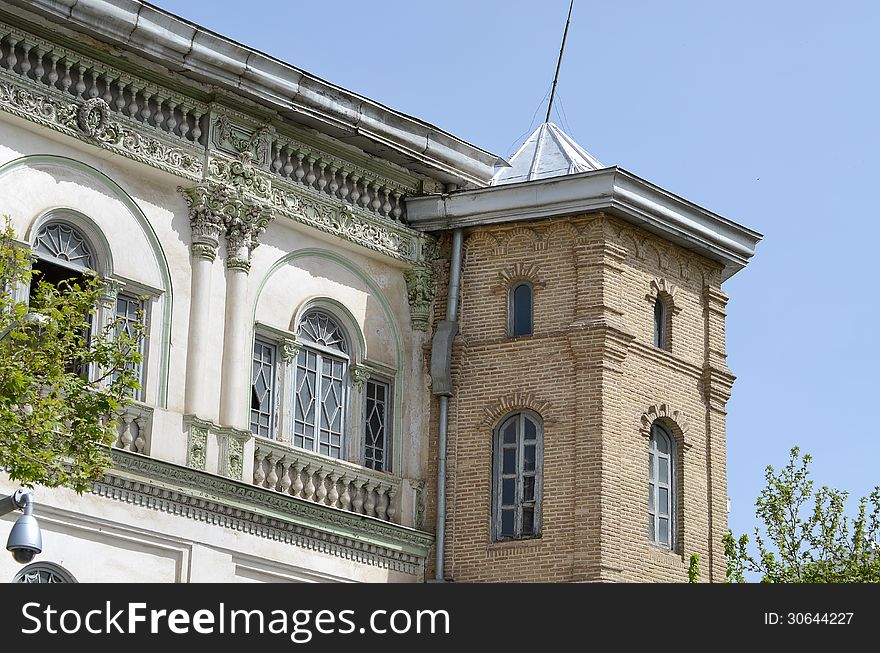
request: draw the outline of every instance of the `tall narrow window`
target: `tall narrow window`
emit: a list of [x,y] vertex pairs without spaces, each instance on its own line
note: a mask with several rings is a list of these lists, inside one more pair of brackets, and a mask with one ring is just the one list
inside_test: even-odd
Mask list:
[[648,463],[648,538],[651,543],[671,549],[674,547],[674,520],[675,500],[673,479],[674,443],[672,438],[664,427],[655,421],[651,428]]
[[[63,288],[65,284],[83,283],[86,275],[95,271],[98,266],[94,248],[84,234],[75,227],[65,222],[53,222],[46,223],[38,232],[34,244],[34,251],[36,258],[32,266],[35,275],[31,282],[30,295],[34,295],[40,282],[46,282],[57,288]],[[88,378],[92,375],[91,365],[81,362],[74,362],[68,366],[67,370]],[[84,345],[89,345],[95,323],[94,316],[89,316],[89,325],[83,332]]]
[[348,392],[348,349],[346,336],[341,326],[329,315],[320,311],[311,311],[302,318],[296,337],[303,345],[296,359],[293,428],[293,445],[336,458],[345,457],[343,438]]
[[655,301],[654,306],[654,345],[659,348],[664,349],[668,349],[667,316],[667,309],[664,300],[658,296]]
[[277,346],[257,338],[254,341],[252,365],[251,414],[250,422],[251,430],[255,435],[270,438],[275,438],[275,416],[276,368]]
[[521,282],[511,288],[509,292],[509,336],[514,337],[533,334],[533,293],[531,285],[526,282]]
[[390,394],[390,384],[380,381],[371,379],[366,382],[365,393],[364,462],[366,467],[385,472],[388,468],[388,449],[389,439],[388,434]]
[[531,414],[520,412],[505,419],[496,430],[494,440],[493,540],[533,538],[540,535],[540,520],[542,477],[542,426],[539,420]]
[[[117,334],[123,333],[130,337],[134,335],[136,328],[143,322],[143,302],[139,298],[126,294],[118,294],[115,311]],[[128,363],[128,367],[136,371],[136,379],[141,386],[143,385],[143,361],[136,363]],[[131,392],[133,398],[138,400],[142,399],[143,387]],[[138,344],[138,352],[143,356],[143,339],[139,339]]]

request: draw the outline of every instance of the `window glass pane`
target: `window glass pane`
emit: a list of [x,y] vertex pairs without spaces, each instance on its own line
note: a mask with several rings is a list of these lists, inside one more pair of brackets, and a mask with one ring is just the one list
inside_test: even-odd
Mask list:
[[535,476],[527,476],[523,478],[523,501],[526,502],[534,501],[535,495]]
[[659,490],[658,505],[658,510],[661,515],[669,515],[668,497],[668,489],[660,486]]
[[669,545],[669,520],[661,517],[658,521],[658,542],[662,544]]
[[529,445],[524,447],[524,452],[523,471],[535,471],[536,465],[536,445]]
[[515,479],[511,478],[502,480],[502,505],[506,506],[510,505],[514,505],[515,493]]
[[503,429],[503,442],[507,444],[514,443],[516,442],[516,419],[511,419],[507,426]]
[[378,470],[384,470],[387,422],[386,411],[387,384],[373,380],[369,380],[366,385],[365,424],[365,447],[364,454],[365,466]]
[[512,336],[517,336],[532,334],[532,292],[531,287],[526,284],[521,284],[513,290],[512,309]]
[[658,459],[659,475],[659,479],[658,479],[660,483],[669,483],[669,462],[668,458],[662,456]]
[[658,297],[655,302],[654,309],[654,343],[657,348],[665,348],[665,306],[662,300]]
[[516,474],[516,449],[514,448],[503,449],[503,457],[502,474]]
[[525,441],[536,440],[536,428],[534,423],[530,419],[526,418],[524,420],[525,424],[524,437]]
[[656,446],[658,451],[665,454],[670,454],[670,449],[669,441],[665,433],[661,429],[657,428],[655,435]]
[[654,457],[653,453],[649,453],[649,475],[648,473],[649,480],[655,480]]
[[648,502],[648,511],[653,512],[655,508],[655,486],[653,483],[649,483]]
[[251,429],[254,434],[266,437],[273,437],[272,426],[272,420],[274,409],[275,358],[276,350],[274,345],[255,339],[254,343],[252,365],[251,422]]
[[528,508],[523,508],[522,517],[522,536],[529,536],[534,534],[534,509],[530,507]]
[[501,515],[501,536],[508,537],[512,537],[514,534],[514,511],[511,509],[507,510],[502,510]]
[[656,542],[655,525],[655,519],[654,515],[649,515],[648,524],[648,537],[650,542]]

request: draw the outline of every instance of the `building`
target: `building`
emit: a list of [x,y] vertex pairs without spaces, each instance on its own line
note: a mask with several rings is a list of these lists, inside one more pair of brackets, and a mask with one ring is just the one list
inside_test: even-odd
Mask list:
[[[89,494],[37,489],[37,516],[44,531],[44,554],[26,576],[85,581],[420,581],[437,576],[449,580],[684,580],[690,553],[703,555],[708,581],[724,578],[720,538],[726,529],[724,406],[734,380],[725,363],[723,281],[746,264],[760,236],[616,167],[604,167],[551,123],[543,124],[509,162],[441,131],[136,0],[11,1],[0,6],[0,206],[39,265],[91,268],[115,282],[97,321],[143,308],[148,330],[140,396],[120,419],[113,467]],[[11,579],[22,569],[10,559],[0,559],[0,573]]]

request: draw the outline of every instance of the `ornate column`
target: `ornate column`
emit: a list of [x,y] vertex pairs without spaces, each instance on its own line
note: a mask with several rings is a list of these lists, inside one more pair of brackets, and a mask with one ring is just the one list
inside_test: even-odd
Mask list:
[[227,201],[224,215],[226,231],[227,259],[226,311],[221,378],[220,421],[222,425],[246,430],[249,425],[247,406],[248,388],[250,384],[248,360],[250,349],[251,320],[247,289],[251,253],[259,245],[259,237],[268,225],[272,217],[267,207],[234,198]]
[[220,233],[224,226],[223,209],[229,194],[225,187],[213,184],[201,184],[191,188],[177,188],[183,194],[190,211],[190,222],[192,233],[191,255],[192,266],[189,327],[187,349],[185,399],[184,413],[209,420],[215,417],[213,409],[208,405],[206,385],[208,378],[205,369],[206,356],[210,355],[205,346],[209,329],[212,266],[218,250]]

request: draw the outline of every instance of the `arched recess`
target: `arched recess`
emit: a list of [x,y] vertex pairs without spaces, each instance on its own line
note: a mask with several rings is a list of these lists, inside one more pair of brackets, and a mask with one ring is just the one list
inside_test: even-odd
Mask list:
[[[317,248],[308,248],[288,253],[277,260],[267,271],[259,283],[253,299],[251,340],[253,339],[257,308],[264,288],[275,273],[287,265],[299,259],[310,258],[324,259],[336,263],[347,270],[364,283],[381,308],[391,329],[394,351],[394,366],[395,370],[393,388],[394,397],[393,408],[393,470],[398,474],[402,474],[403,396],[403,389],[406,384],[402,337],[391,306],[379,287],[371,277],[348,259],[334,252]],[[332,303],[334,312],[339,313],[339,308],[343,308],[345,317],[357,326],[357,322],[351,312],[340,303],[325,297],[319,299],[313,297],[292,308],[292,326],[296,324],[304,309],[319,306],[323,303],[328,306]],[[349,335],[360,339],[361,352],[366,355],[366,346],[362,330],[359,326]]]
[[[162,247],[158,237],[146,216],[136,202],[119,184],[102,172],[89,165],[71,158],[55,155],[40,154],[24,156],[6,163],[0,166],[0,185],[7,174],[23,168],[43,169],[48,168],[56,168],[77,173],[88,178],[102,191],[124,206],[130,216],[140,228],[150,247],[158,268],[163,294],[160,304],[161,311],[159,329],[159,359],[157,405],[164,408],[167,404],[171,325],[173,302],[173,292],[170,270]],[[83,214],[74,207],[58,207],[44,212],[35,220],[31,222],[28,231],[28,236],[39,219],[44,222],[47,215],[54,211]],[[101,244],[106,245],[106,252],[111,252],[105,238],[101,235]],[[112,256],[108,261],[112,271]]]

